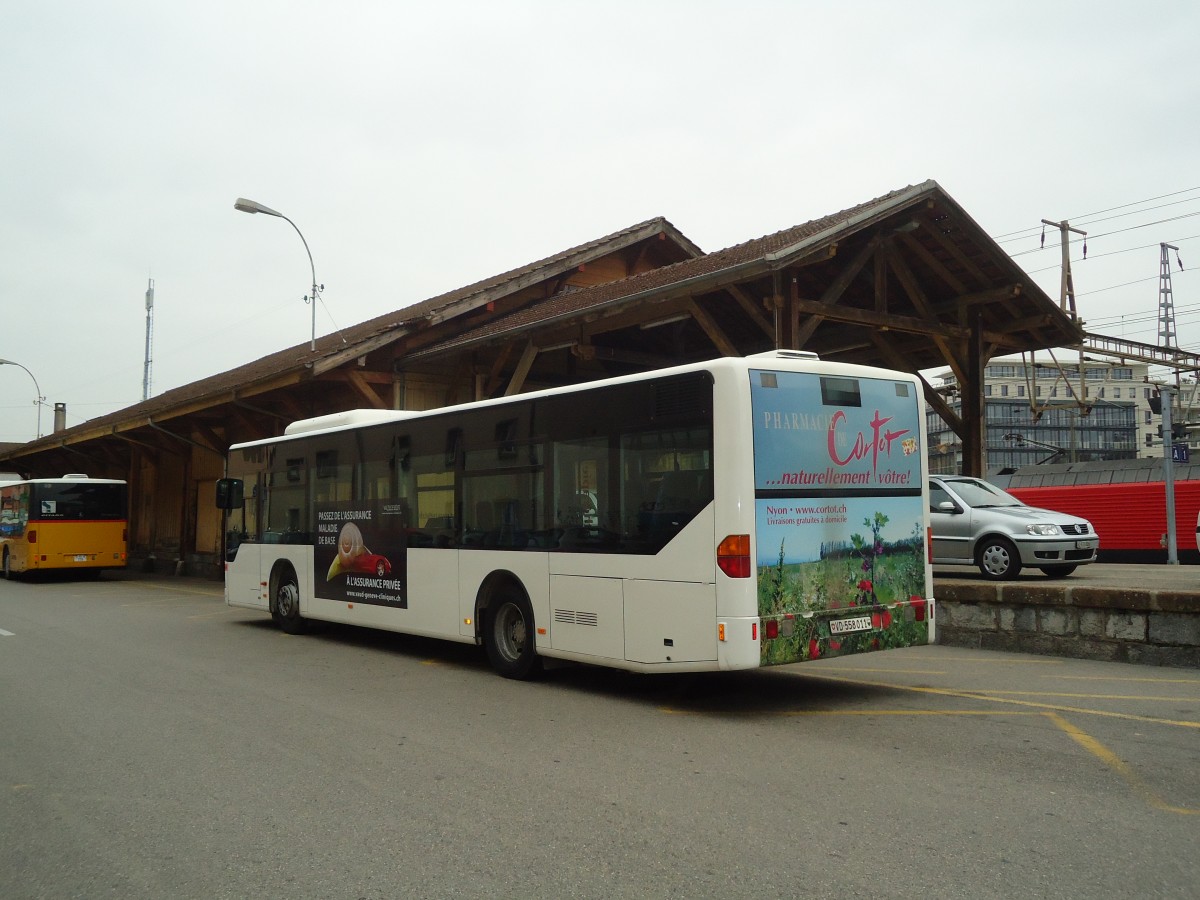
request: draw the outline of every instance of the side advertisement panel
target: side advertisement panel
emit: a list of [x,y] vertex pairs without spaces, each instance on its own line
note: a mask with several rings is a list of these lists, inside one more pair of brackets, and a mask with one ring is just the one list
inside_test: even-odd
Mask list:
[[314,550],[314,582],[316,595],[322,598],[407,609],[408,604],[407,577],[407,524],[404,508],[397,503],[350,501],[316,505],[316,544]]

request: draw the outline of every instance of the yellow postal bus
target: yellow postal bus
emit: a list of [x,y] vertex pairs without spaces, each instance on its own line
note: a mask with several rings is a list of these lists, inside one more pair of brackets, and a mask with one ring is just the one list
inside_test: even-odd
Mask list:
[[38,479],[0,482],[0,562],[5,579],[30,570],[82,570],[95,575],[105,568],[123,568],[126,564],[127,518],[127,483],[119,480],[94,479],[82,474],[70,474],[60,478]]

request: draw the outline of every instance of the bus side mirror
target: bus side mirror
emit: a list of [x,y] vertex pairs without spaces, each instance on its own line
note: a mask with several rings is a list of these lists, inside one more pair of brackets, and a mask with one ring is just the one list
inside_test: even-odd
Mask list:
[[233,510],[242,508],[244,501],[244,482],[239,479],[219,479],[216,484],[216,508],[224,510]]

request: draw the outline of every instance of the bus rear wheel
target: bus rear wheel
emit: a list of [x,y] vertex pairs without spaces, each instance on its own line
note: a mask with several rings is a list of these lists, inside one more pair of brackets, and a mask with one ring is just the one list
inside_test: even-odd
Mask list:
[[307,629],[307,622],[300,615],[300,610],[298,581],[293,569],[289,565],[276,576],[271,605],[272,618],[285,633],[295,635],[303,634]]
[[11,565],[9,552],[6,547],[3,554],[3,576],[5,580],[11,580],[15,577],[11,570]]
[[536,652],[534,622],[530,604],[523,592],[511,587],[503,590],[491,603],[485,621],[484,639],[489,660],[496,672],[504,677],[523,680],[536,676],[541,671],[541,661]]

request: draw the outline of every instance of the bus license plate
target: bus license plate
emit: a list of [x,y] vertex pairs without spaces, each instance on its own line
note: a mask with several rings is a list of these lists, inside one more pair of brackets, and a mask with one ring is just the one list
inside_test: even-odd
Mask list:
[[74,556],[74,562],[88,562],[88,555],[78,554]]
[[830,621],[830,632],[834,635],[838,635],[861,631],[869,630],[873,627],[870,616],[860,616],[851,618],[835,619]]

